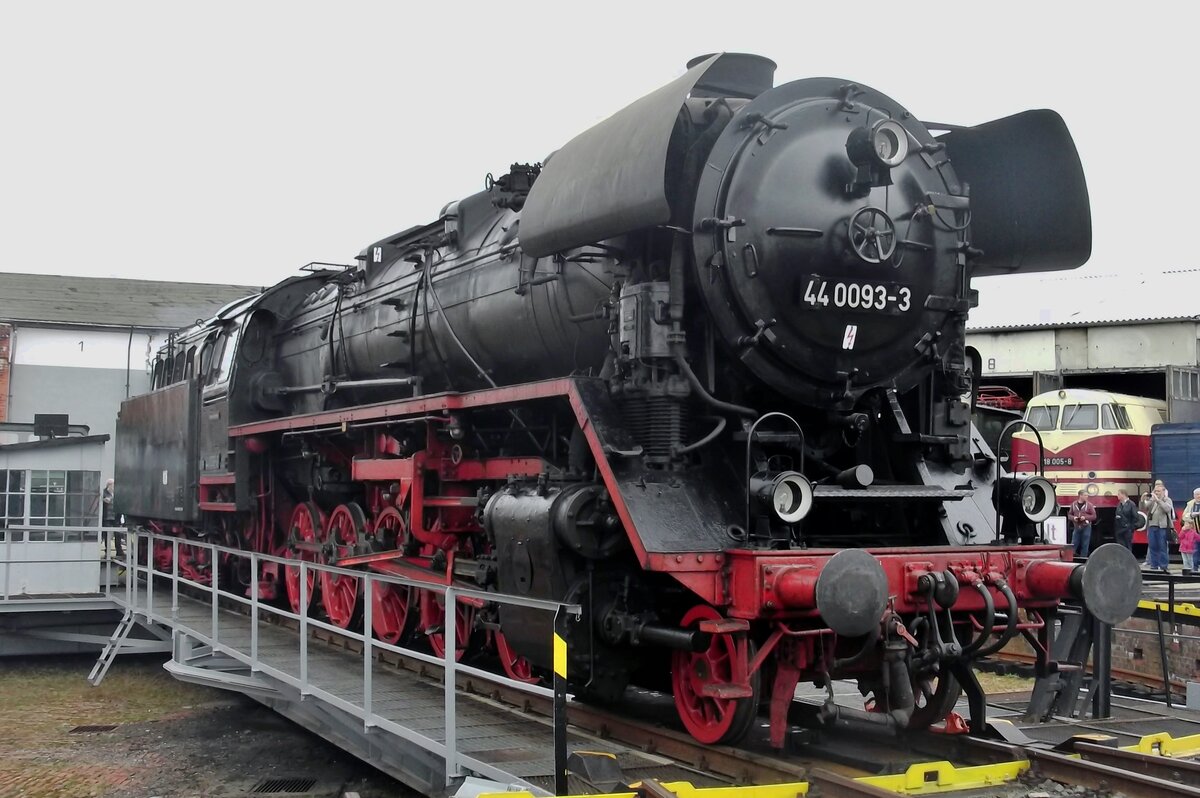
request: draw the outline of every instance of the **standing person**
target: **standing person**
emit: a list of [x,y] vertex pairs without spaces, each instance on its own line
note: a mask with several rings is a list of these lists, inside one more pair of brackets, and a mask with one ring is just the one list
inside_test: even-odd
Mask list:
[[1115,541],[1131,551],[1133,534],[1138,525],[1138,513],[1137,506],[1130,500],[1126,491],[1118,490],[1117,495],[1118,503],[1115,509],[1114,520],[1114,535]]
[[114,480],[110,478],[107,480],[102,492],[103,513],[102,518],[103,526],[116,526],[115,514],[113,510]]
[[1181,553],[1183,574],[1190,576],[1194,572],[1197,546],[1200,541],[1200,535],[1197,531],[1196,521],[1191,517],[1185,517],[1179,537],[1179,548]]
[[1146,564],[1149,569],[1168,572],[1169,559],[1168,540],[1168,530],[1174,527],[1174,507],[1167,495],[1165,488],[1160,482],[1155,485],[1153,492],[1143,497],[1142,508],[1148,518],[1148,554]]
[[1087,499],[1085,491],[1079,490],[1077,496],[1077,500],[1069,506],[1068,515],[1073,530],[1074,558],[1087,558],[1090,552],[1090,542],[1092,526],[1096,519],[1096,511]]
[[101,494],[102,506],[101,524],[105,529],[102,536],[104,541],[104,557],[113,557],[113,533],[106,529],[115,525],[113,508],[114,480],[110,478],[106,482]]
[[1198,528],[1200,528],[1200,487],[1193,490],[1193,498],[1187,502],[1184,508],[1182,517],[1184,520],[1191,518]]
[[108,530],[113,527],[120,527],[120,516],[114,511],[114,480],[110,478],[106,482],[105,486],[102,491],[102,526],[106,528],[103,534],[105,543],[104,550],[105,556],[114,556],[118,559],[124,559],[124,547],[122,538],[114,532]]

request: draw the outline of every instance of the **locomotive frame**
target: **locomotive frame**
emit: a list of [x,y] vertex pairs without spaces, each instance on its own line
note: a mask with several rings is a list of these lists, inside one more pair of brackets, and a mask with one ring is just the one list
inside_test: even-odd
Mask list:
[[[682,724],[703,743],[732,742],[746,734],[768,694],[772,744],[782,746],[796,683],[856,678],[867,702],[861,710],[826,701],[818,722],[897,733],[944,721],[965,689],[976,734],[986,729],[984,697],[970,664],[1021,634],[1035,646],[1040,672],[1050,673],[1051,616],[1062,599],[1082,598],[1103,621],[1127,618],[1137,600],[1140,571],[1124,549],[1101,548],[1084,567],[1063,547],[1018,544],[1033,523],[1055,510],[1043,478],[1007,474],[970,425],[978,356],[964,346],[970,274],[1073,267],[1091,250],[1082,173],[1066,128],[1053,112],[1034,112],[936,138],[906,110],[875,90],[824,77],[772,86],[773,64],[753,55],[697,58],[683,76],[576,138],[541,165],[516,165],[477,194],[446,206],[438,220],[369,245],[350,268],[317,268],[222,310],[215,318],[172,337],[155,366],[154,391],[124,402],[118,424],[117,507],[137,526],[285,556],[580,604],[585,610],[570,651],[577,693],[611,701],[632,681],[672,691]],[[443,611],[431,590],[357,592],[357,580],[324,577],[300,590],[298,568],[232,574],[261,598],[287,598],[295,611],[319,611],[343,629],[360,623],[362,603],[371,600],[375,634],[391,643],[416,635],[441,654]],[[511,678],[533,680],[551,661],[546,618],[473,600],[457,607],[459,656],[486,650]],[[179,569],[196,582],[221,567],[182,544]],[[1028,202],[1032,184],[1055,186]],[[151,554],[169,568],[170,546]]]

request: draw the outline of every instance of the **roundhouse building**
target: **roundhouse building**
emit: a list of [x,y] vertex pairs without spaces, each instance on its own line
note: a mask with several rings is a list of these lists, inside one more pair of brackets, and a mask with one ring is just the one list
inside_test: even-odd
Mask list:
[[[226,303],[259,291],[256,287],[176,282],[13,273],[0,273],[0,422],[33,422],[35,414],[67,414],[71,425],[86,425],[93,440],[113,435],[120,402],[127,397],[146,392],[150,386],[149,367],[158,348],[171,332],[211,316]],[[12,445],[26,450],[33,443],[30,432],[0,432],[0,450]],[[113,473],[113,448],[110,444],[99,459],[101,483]]]
[[1049,273],[1008,282],[984,280],[980,286],[980,305],[969,314],[967,342],[982,354],[982,383],[1007,386],[1026,398],[1059,387],[1099,389],[1166,400],[1171,421],[1200,420],[1200,269],[1174,269],[1122,274]]

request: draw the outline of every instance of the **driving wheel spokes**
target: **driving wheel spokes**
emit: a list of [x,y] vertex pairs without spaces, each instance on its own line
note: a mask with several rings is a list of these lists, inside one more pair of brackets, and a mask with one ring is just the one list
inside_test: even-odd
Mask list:
[[166,541],[155,539],[152,542],[152,548],[153,554],[151,559],[155,571],[168,574],[172,573],[172,567],[174,552],[172,544]]
[[[373,580],[371,590],[372,614],[372,627],[375,634],[380,640],[393,645],[401,644],[412,632],[418,613],[414,601],[414,589],[408,586]],[[401,513],[395,507],[387,507],[376,516],[374,527],[375,539],[388,545],[397,541],[404,542],[407,534],[406,524]]]
[[[424,634],[433,653],[440,658],[446,655],[446,644],[444,632],[445,620],[445,605],[443,596],[433,591],[420,590],[420,630]],[[475,608],[458,601],[455,612],[455,660],[461,660],[469,645],[474,626],[476,612]]]
[[511,680],[529,683],[536,683],[540,681],[540,677],[534,674],[532,665],[529,660],[515,652],[512,648],[503,632],[497,628],[492,635],[492,640],[503,671]]
[[[322,571],[320,575],[321,597],[323,607],[331,624],[344,629],[349,628],[356,623],[361,612],[361,577]],[[352,502],[337,507],[329,517],[323,538],[329,550],[333,552],[333,562],[354,555],[361,539],[366,537],[366,518],[361,506]]]
[[[289,544],[301,543],[314,544],[319,543],[324,520],[323,515],[314,502],[304,502],[297,505],[292,512],[289,525]],[[301,600],[301,570],[299,566],[287,566],[284,570],[285,588],[292,611],[298,614],[309,611],[318,585],[316,569],[306,569],[306,600],[303,607]],[[286,558],[299,561],[317,562],[320,556],[312,551],[296,548],[290,544],[285,554]]]
[[[760,675],[756,672],[750,679],[751,696],[727,697],[720,694],[720,687],[733,688],[733,669],[737,652],[733,636],[726,634],[714,634],[708,648],[701,652],[673,651],[671,677],[676,708],[687,731],[704,744],[735,743],[749,731],[756,717],[760,698]],[[718,620],[722,617],[718,611],[706,605],[698,605],[684,615],[680,625],[685,628],[694,627],[706,620]],[[749,644],[748,660],[753,658],[753,646]]]

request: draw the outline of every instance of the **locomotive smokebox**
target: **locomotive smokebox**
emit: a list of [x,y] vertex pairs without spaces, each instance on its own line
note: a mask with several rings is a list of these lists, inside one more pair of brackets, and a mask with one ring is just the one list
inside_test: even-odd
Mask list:
[[[704,74],[691,90],[691,97],[731,97],[751,99],[773,87],[776,62],[758,55],[743,53],[726,53],[721,56]],[[705,54],[689,60],[686,65],[689,70],[713,57],[714,54]]]

